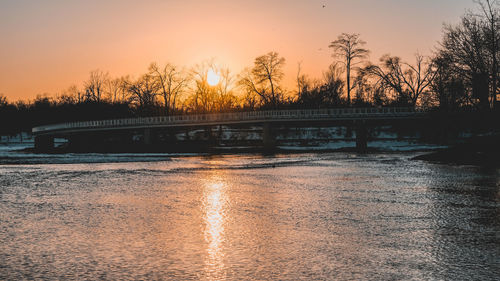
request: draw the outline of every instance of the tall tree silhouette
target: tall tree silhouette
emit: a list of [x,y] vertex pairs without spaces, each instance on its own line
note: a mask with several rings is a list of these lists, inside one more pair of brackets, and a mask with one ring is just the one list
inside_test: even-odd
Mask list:
[[499,71],[500,44],[500,7],[498,2],[493,0],[474,1],[479,5],[479,11],[470,11],[465,14],[457,25],[446,25],[438,56],[449,60],[446,66],[464,81],[465,90],[473,97],[474,104],[479,101],[478,107],[483,110],[489,110],[495,102],[498,91]]
[[234,77],[228,68],[223,68],[217,70],[220,77],[220,81],[216,87],[215,85],[217,96],[217,106],[216,110],[221,112],[230,110],[236,103],[236,97],[234,94]]
[[499,62],[500,50],[500,34],[499,30],[500,24],[500,6],[498,0],[481,0],[477,2],[482,13],[484,23],[483,25],[485,37],[486,48],[489,54],[491,60],[490,65],[490,69],[491,88],[490,92],[492,104],[494,106],[496,105],[498,89]]
[[279,56],[278,52],[270,52],[267,54],[256,58],[254,62],[254,66],[251,70],[246,69],[241,76],[239,83],[249,91],[253,92],[259,95],[265,104],[271,105],[274,109],[277,107],[283,97],[283,92],[279,85],[284,75],[283,70],[285,63],[285,58]]
[[181,69],[180,71],[176,66],[169,63],[162,67],[155,63],[152,63],[149,68],[150,75],[152,75],[158,84],[160,90],[160,94],[163,98],[165,110],[165,114],[168,115],[176,109],[177,102],[180,94],[184,91],[188,83],[188,79]]
[[86,101],[100,103],[103,95],[105,91],[105,86],[109,78],[108,74],[98,70],[90,71],[90,76],[88,80],[84,83],[85,85],[85,97]]
[[116,103],[123,102],[125,101],[127,96],[128,96],[128,93],[126,85],[127,78],[125,77],[118,77],[120,78],[109,79],[106,84],[106,88],[109,101],[112,103]]
[[351,84],[351,71],[353,67],[357,64],[356,60],[362,60],[368,57],[369,51],[362,47],[367,43],[360,39],[360,34],[351,34],[343,33],[338,36],[337,40],[333,41],[329,46],[334,52],[333,56],[339,59],[345,66],[346,76],[346,81],[347,101],[350,105],[351,100],[351,96],[350,94],[352,89]]
[[450,111],[455,110],[460,106],[470,105],[472,99],[467,90],[466,92],[466,85],[464,77],[453,68],[453,62],[450,56],[443,52],[439,52],[434,56],[432,64],[435,72],[435,77],[430,86],[432,90],[435,94],[438,101],[440,109],[444,111]]

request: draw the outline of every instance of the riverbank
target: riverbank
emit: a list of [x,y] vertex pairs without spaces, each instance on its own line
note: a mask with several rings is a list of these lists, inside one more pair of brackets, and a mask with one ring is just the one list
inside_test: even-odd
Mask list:
[[453,164],[462,165],[467,165],[490,166],[500,167],[500,135],[490,135],[486,136],[482,136],[473,138],[467,141],[466,143],[457,145],[413,158],[415,160],[420,160],[432,162]]

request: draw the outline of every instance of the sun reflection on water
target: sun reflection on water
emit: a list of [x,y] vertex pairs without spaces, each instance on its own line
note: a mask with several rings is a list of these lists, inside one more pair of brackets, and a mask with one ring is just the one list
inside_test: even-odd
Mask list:
[[207,257],[205,261],[206,273],[209,280],[218,280],[225,279],[225,270],[223,244],[225,239],[224,228],[226,221],[227,201],[227,193],[226,195],[227,185],[220,175],[215,174],[208,177],[204,183],[204,198],[203,207],[205,228],[204,233],[205,239],[208,244],[207,251]]

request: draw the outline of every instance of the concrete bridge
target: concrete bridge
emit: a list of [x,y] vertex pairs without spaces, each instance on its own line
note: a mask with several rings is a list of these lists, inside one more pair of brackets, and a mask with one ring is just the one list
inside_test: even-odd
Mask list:
[[[411,108],[336,108],[334,109],[321,109],[281,110],[207,114],[149,117],[61,123],[36,127],[32,129],[35,139],[35,148],[39,151],[46,151],[54,148],[54,138],[65,138],[69,140],[70,144],[78,142],[85,143],[86,139],[97,134],[110,136],[124,135],[120,133],[130,131],[143,131],[142,141],[144,145],[152,145],[152,130],[156,128],[177,128],[177,129],[198,127],[200,128],[221,125],[257,125],[262,126],[263,132],[262,142],[264,147],[273,147],[274,141],[273,126],[289,124],[305,126],[313,124],[349,124],[355,128],[357,148],[361,150],[366,149],[366,124],[370,122],[412,119],[424,118],[428,114],[422,110]],[[99,145],[97,140],[93,145]]]

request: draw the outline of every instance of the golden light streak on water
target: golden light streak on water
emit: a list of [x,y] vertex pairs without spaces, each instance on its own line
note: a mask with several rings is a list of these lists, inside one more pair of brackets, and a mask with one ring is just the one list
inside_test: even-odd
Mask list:
[[224,227],[226,223],[227,204],[228,200],[226,191],[227,189],[227,183],[223,181],[223,177],[218,174],[212,174],[204,183],[204,194],[203,207],[205,227],[204,234],[205,240],[208,244],[207,249],[207,254],[205,262],[205,269],[208,280],[221,280],[225,279],[225,275],[224,251],[223,244],[225,241]]

